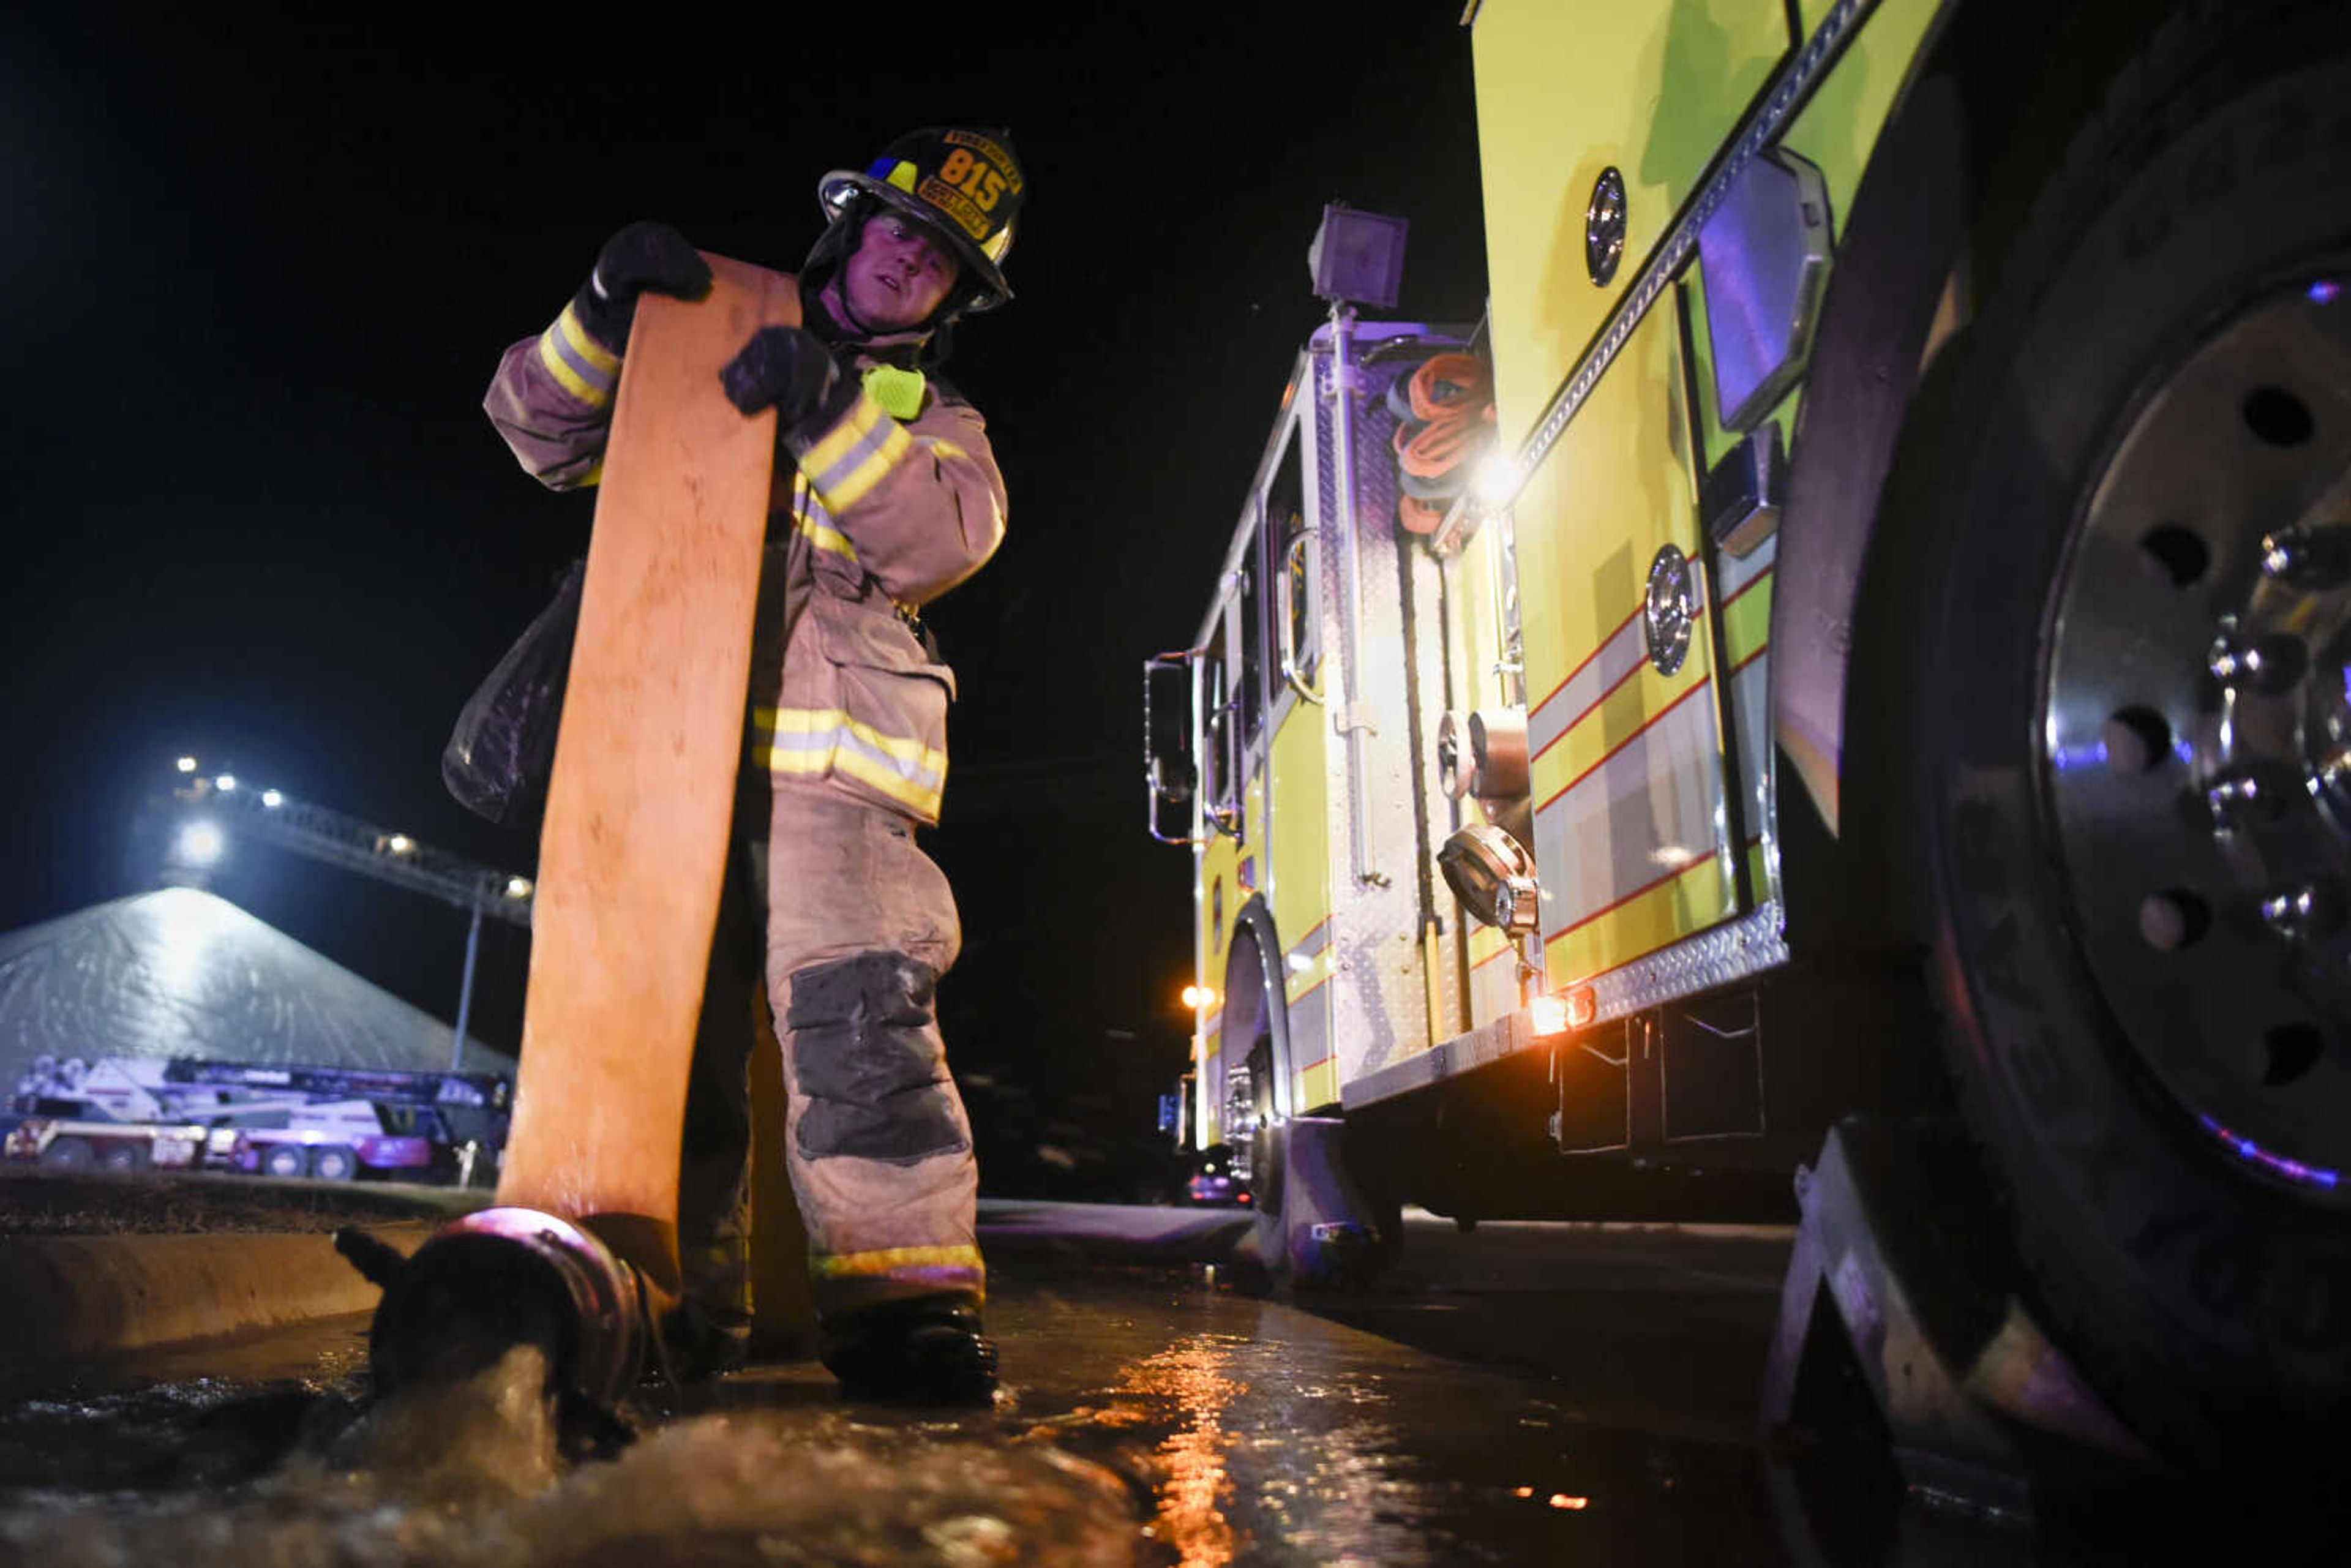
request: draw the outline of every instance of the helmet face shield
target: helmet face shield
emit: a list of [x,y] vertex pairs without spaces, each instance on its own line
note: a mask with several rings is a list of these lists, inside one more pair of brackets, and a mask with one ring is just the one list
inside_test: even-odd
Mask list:
[[984,311],[1008,301],[1012,294],[1000,266],[1011,247],[1026,179],[1006,132],[929,128],[896,139],[863,171],[833,171],[820,181],[819,199],[829,221],[839,221],[861,195],[901,213],[943,236],[963,262],[971,298],[963,310]]

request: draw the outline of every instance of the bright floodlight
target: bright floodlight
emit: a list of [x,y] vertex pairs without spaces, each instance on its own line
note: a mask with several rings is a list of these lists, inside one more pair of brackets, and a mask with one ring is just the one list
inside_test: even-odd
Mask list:
[[1489,453],[1479,463],[1474,476],[1473,485],[1478,499],[1489,509],[1499,509],[1514,499],[1521,481],[1521,476],[1516,458],[1497,449]]
[[1406,220],[1347,207],[1343,202],[1326,204],[1321,224],[1310,246],[1308,260],[1316,297],[1334,304],[1348,301],[1383,309],[1393,308],[1397,300],[1408,225]]
[[284,798],[280,791],[274,789],[265,789],[260,798],[265,808],[275,809],[282,805]]
[[225,849],[225,839],[218,825],[208,821],[198,821],[186,823],[178,834],[174,847],[175,857],[183,863],[197,867],[209,866],[218,862]]
[[224,793],[235,791],[238,783],[233,774],[224,773],[215,777],[214,782],[216,789]]
[[403,833],[392,833],[384,841],[384,846],[392,853],[396,855],[408,853],[415,847],[414,841]]
[[508,898],[519,900],[529,896],[533,890],[533,885],[529,879],[517,875],[508,877],[505,886],[505,894]]
[[176,770],[183,774],[191,774],[196,771],[199,763],[194,757],[183,755],[176,759]]

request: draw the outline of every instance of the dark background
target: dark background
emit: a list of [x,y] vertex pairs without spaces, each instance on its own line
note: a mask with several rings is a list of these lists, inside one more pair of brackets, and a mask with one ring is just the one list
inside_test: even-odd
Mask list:
[[[1304,259],[1323,202],[1338,199],[1412,220],[1400,317],[1474,320],[1484,277],[1468,42],[1458,0],[1419,4],[1147,11],[1091,6],[762,8],[752,22],[684,6],[430,26],[352,19],[264,26],[221,11],[146,22],[22,11],[0,24],[0,444],[7,529],[0,931],[152,886],[156,862],[133,829],[181,753],[475,860],[528,873],[534,844],[470,817],[442,792],[436,760],[456,710],[584,545],[592,501],[545,493],[518,471],[478,409],[500,351],[553,318],[611,230],[641,215],[670,219],[705,248],[790,269],[818,233],[813,183],[916,124],[1008,125],[1031,188],[1008,272],[1019,298],[962,329],[949,372],[987,414],[1011,497],[1009,538],[991,566],[931,613],[960,678],[944,825],[926,842],[956,885],[967,945],[941,997],[951,1058],[972,1102],[990,1190],[1124,1193],[1145,1179],[1155,1094],[1183,1069],[1189,857],[1144,836],[1138,663],[1191,641],[1295,353],[1320,319]],[[441,1018],[455,1013],[466,922],[451,907],[280,852],[246,845],[218,873],[215,891]],[[528,939],[494,924],[484,939],[472,1031],[504,1050],[517,1040]]]

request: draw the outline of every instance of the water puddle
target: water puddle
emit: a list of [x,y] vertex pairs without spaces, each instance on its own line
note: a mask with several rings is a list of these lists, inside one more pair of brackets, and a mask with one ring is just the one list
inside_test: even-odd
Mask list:
[[1157,1479],[1156,1516],[1145,1531],[1183,1568],[1217,1568],[1243,1560],[1410,1565],[1442,1561],[1425,1527],[1434,1500],[1404,1456],[1405,1446],[1385,1418],[1390,1396],[1365,1373],[1337,1368],[1301,1381],[1283,1358],[1287,1348],[1238,1335],[1196,1334],[1131,1365],[1113,1387],[1104,1426],[1115,1426],[1122,1416],[1168,1429],[1144,1464]]
[[1146,1494],[1142,1562],[1180,1568],[1221,1568],[1234,1563],[1429,1564],[1496,1559],[1440,1525],[1453,1487],[1416,1462],[1380,1369],[1326,1357],[1301,1367],[1298,1344],[1239,1332],[1196,1333],[1123,1365],[1096,1398],[1035,1426],[1137,1480]]

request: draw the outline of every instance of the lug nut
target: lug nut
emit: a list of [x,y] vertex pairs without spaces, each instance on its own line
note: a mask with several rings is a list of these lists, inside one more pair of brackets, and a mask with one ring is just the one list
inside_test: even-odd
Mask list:
[[2351,525],[2310,528],[2296,524],[2266,536],[2262,542],[2262,569],[2267,576],[2294,587],[2314,591],[2325,591],[2342,585],[2351,575]]
[[2313,766],[2311,776],[2314,785],[2340,793],[2351,793],[2351,746],[2346,746],[2317,760]]
[[2281,891],[2261,900],[2259,907],[2260,917],[2271,933],[2284,941],[2298,943],[2323,936],[2336,929],[2341,924],[2344,902],[2341,894],[2330,882],[2314,882]]
[[2206,788],[2206,800],[2215,829],[2228,829],[2249,821],[2273,820],[2281,814],[2293,795],[2291,790],[2262,770],[2252,768],[2239,768],[2216,775]]
[[2307,663],[2306,648],[2300,639],[2285,632],[2250,637],[2226,631],[2210,648],[2207,664],[2212,675],[2226,687],[2273,695],[2287,690],[2300,680]]

